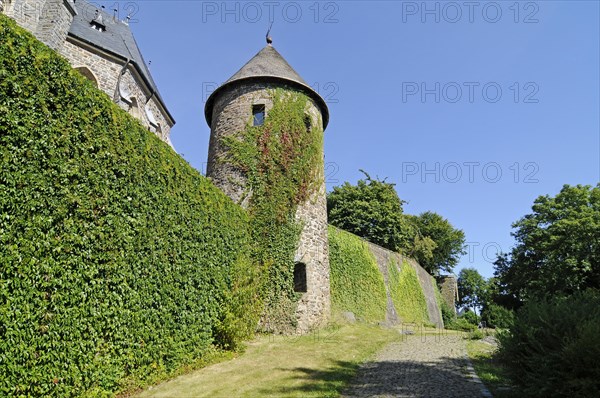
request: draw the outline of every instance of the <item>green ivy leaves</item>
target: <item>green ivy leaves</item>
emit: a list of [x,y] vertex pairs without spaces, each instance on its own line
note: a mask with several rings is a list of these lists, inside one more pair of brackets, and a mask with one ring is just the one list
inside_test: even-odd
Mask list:
[[249,210],[252,239],[255,243],[253,257],[262,275],[254,276],[263,282],[259,285],[262,300],[256,301],[255,313],[262,313],[261,326],[269,332],[284,332],[293,330],[296,323],[295,314],[297,295],[293,290],[293,280],[294,254],[297,249],[302,225],[294,219],[299,204],[307,201],[323,182],[318,171],[323,170],[323,131],[320,123],[307,130],[306,121],[309,98],[300,92],[281,88],[270,90],[273,106],[269,111],[262,126],[248,125],[240,135],[225,137],[223,142],[228,149],[228,154],[222,161],[230,163],[243,171],[247,179],[247,191],[251,193]]
[[168,373],[203,356],[215,344],[232,348],[256,325],[244,304],[253,299],[245,276],[254,269],[248,256],[250,237],[247,214],[163,143],[70,68],[68,63],[0,14],[0,251],[0,396],[74,396],[109,393]]

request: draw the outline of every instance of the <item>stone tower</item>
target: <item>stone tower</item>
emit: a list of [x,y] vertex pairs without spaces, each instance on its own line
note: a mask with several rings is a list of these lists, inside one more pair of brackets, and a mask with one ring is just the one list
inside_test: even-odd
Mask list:
[[[271,93],[274,88],[304,93],[310,100],[306,112],[312,126],[322,123],[322,131],[327,127],[329,115],[325,102],[317,92],[310,87],[275,49],[270,43],[228,80],[211,94],[206,103],[205,114],[207,122],[211,129],[207,170],[207,176],[232,199],[243,206],[247,206],[246,189],[246,178],[242,172],[231,165],[220,161],[227,150],[222,143],[223,137],[234,135],[244,130],[249,120],[267,117],[273,105]],[[324,170],[320,170],[320,187],[308,201],[299,205],[295,218],[304,224],[295,258],[296,263],[294,271],[294,290],[303,294],[298,303],[296,314],[299,331],[306,331],[319,325],[328,319],[330,308],[330,281],[327,227],[326,195],[324,179]]]

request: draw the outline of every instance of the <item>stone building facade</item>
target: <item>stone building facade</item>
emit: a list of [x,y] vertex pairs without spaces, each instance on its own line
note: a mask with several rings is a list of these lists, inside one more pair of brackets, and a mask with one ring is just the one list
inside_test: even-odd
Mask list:
[[[327,126],[329,114],[325,102],[293,69],[277,51],[269,44],[220,87],[211,94],[205,106],[205,117],[211,129],[208,158],[207,175],[220,188],[237,203],[246,206],[249,198],[244,174],[233,166],[221,161],[227,150],[222,143],[223,137],[234,135],[244,130],[247,124],[253,117],[253,110],[259,107],[265,117],[273,106],[271,95],[272,89],[276,88],[293,91],[299,91],[310,97],[309,105],[305,111],[311,126],[321,126],[324,130]],[[298,207],[296,217],[303,225],[295,260],[294,281],[296,291],[303,293],[298,303],[296,314],[299,331],[307,331],[322,324],[329,318],[330,308],[330,284],[329,255],[327,229],[326,194],[323,168],[319,175],[320,188],[304,203]]]
[[127,23],[82,0],[0,0],[0,11],[12,18],[22,27],[33,33],[37,38],[69,60],[72,66],[108,95],[112,100],[139,120],[145,126],[170,145],[170,131],[175,122],[162,99],[160,94]]

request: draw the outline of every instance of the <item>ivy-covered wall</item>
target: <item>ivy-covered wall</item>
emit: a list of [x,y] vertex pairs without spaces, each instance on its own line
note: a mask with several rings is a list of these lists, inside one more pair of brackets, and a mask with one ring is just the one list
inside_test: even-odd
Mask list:
[[254,269],[248,257],[250,238],[247,214],[168,147],[78,74],[66,62],[4,16],[0,15],[0,396],[77,396],[92,392],[116,391],[126,384],[165,374],[200,357],[215,345],[231,347],[254,330],[258,314],[248,310],[255,299]]
[[386,319],[386,288],[383,276],[379,270],[376,260],[371,252],[367,243],[357,236],[345,231],[329,226],[329,233],[331,297],[333,313],[352,312],[360,320],[371,323],[382,322]]
[[366,321],[384,322],[391,325],[401,322],[410,323],[443,325],[437,297],[437,288],[434,280],[416,261],[366,241],[357,236],[334,227],[329,226],[332,307],[335,312],[349,311]]
[[400,265],[397,259],[392,257],[388,263],[388,271],[390,276],[389,283],[389,288],[391,296],[399,318],[404,322],[419,323],[430,322],[425,297],[422,289],[415,269],[405,260]]

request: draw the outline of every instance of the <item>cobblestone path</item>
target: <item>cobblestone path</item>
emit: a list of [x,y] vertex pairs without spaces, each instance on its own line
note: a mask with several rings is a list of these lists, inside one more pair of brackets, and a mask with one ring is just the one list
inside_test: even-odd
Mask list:
[[466,342],[460,335],[416,335],[409,336],[401,342],[390,344],[379,353],[374,361],[364,364],[359,370],[356,377],[342,396],[346,397],[446,397],[491,397],[491,395],[476,376],[466,356]]

